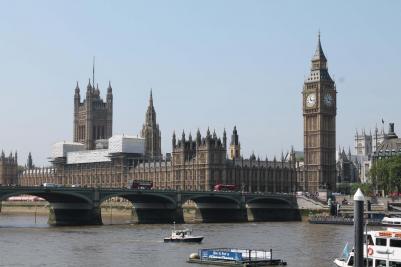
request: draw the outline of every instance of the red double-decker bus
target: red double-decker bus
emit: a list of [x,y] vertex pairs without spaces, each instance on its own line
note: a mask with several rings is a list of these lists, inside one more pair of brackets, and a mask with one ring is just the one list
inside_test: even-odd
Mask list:
[[237,188],[236,185],[224,184],[216,184],[214,187],[214,191],[236,191]]
[[153,185],[153,183],[152,181],[142,180],[133,180],[130,184],[130,189],[143,189],[147,190],[152,189]]

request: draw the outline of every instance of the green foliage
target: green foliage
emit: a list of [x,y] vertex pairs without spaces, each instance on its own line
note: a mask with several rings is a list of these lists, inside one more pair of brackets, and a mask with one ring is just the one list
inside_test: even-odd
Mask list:
[[380,190],[384,190],[387,195],[390,192],[399,192],[401,189],[401,156],[396,156],[388,158],[375,161],[369,173],[369,177],[371,181],[371,183],[375,186]]
[[356,192],[358,188],[360,188],[362,192],[365,196],[371,196],[373,194],[374,188],[372,184],[370,183],[352,183],[351,186],[350,193],[352,196]]
[[349,195],[351,190],[351,184],[346,182],[342,182],[344,183],[337,183],[336,188],[337,188],[337,192],[341,192],[339,193],[344,194]]

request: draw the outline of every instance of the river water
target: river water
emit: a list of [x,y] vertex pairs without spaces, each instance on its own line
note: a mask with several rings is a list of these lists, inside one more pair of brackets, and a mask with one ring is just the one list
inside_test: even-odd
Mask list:
[[[277,222],[255,223],[221,224],[201,224],[181,225],[179,226],[193,228],[194,234],[204,235],[204,243],[197,244],[163,243],[163,237],[168,236],[171,230],[171,225],[151,225],[117,224],[92,227],[51,227],[46,224],[47,216],[36,216],[36,223],[33,215],[8,215],[0,214],[0,266],[92,266],[96,267],[109,266],[165,266],[169,267],[188,266],[206,266],[186,263],[189,254],[195,252],[201,248],[226,247],[261,249],[273,249],[274,258],[281,258],[288,262],[288,266],[305,267],[327,267],[335,266],[332,262],[334,258],[339,256],[346,242],[353,240],[353,226],[324,225],[311,225],[306,222]],[[123,223],[123,220],[114,219],[112,223]]]

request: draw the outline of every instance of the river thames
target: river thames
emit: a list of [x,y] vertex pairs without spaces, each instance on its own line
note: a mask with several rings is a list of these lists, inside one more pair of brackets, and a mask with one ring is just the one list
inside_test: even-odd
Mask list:
[[[195,235],[201,235],[205,237],[202,244],[163,243],[163,237],[170,235],[172,225],[151,225],[119,224],[89,227],[51,227],[47,225],[47,216],[36,216],[36,223],[33,215],[8,215],[0,214],[0,266],[128,266],[175,266],[203,266],[185,263],[189,254],[195,252],[200,248],[227,247],[262,249],[267,250],[272,248],[274,257],[287,261],[288,266],[307,267],[317,267],[334,266],[333,259],[339,256],[346,242],[353,239],[353,226],[323,225],[311,225],[306,222],[276,222],[225,224],[187,224],[178,226],[192,228]],[[125,223],[115,218],[112,223]]]

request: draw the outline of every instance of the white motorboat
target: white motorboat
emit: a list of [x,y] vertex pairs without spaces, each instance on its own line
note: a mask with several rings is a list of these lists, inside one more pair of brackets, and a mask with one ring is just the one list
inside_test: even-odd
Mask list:
[[169,237],[164,238],[164,242],[195,242],[200,243],[203,239],[205,237],[201,236],[194,236],[192,235],[192,231],[188,229],[183,229],[181,230],[172,230],[171,236]]
[[192,232],[190,229],[186,229],[176,230],[175,225],[175,221],[174,223],[174,229],[173,229],[170,237],[168,237],[164,238],[164,242],[193,242],[200,243],[203,239],[205,237],[201,236],[194,236],[193,237]]
[[[393,228],[387,228],[386,230],[374,231],[368,231],[366,236],[364,237],[363,254],[364,259],[365,263],[367,258],[368,265],[364,266],[373,267],[401,267],[401,230]],[[334,262],[337,266],[344,267],[350,267],[354,265],[354,254],[353,250],[349,252],[347,244],[343,251],[343,257],[335,259]]]
[[384,217],[381,222],[383,224],[381,225],[396,226],[401,226],[401,218],[393,217]]

